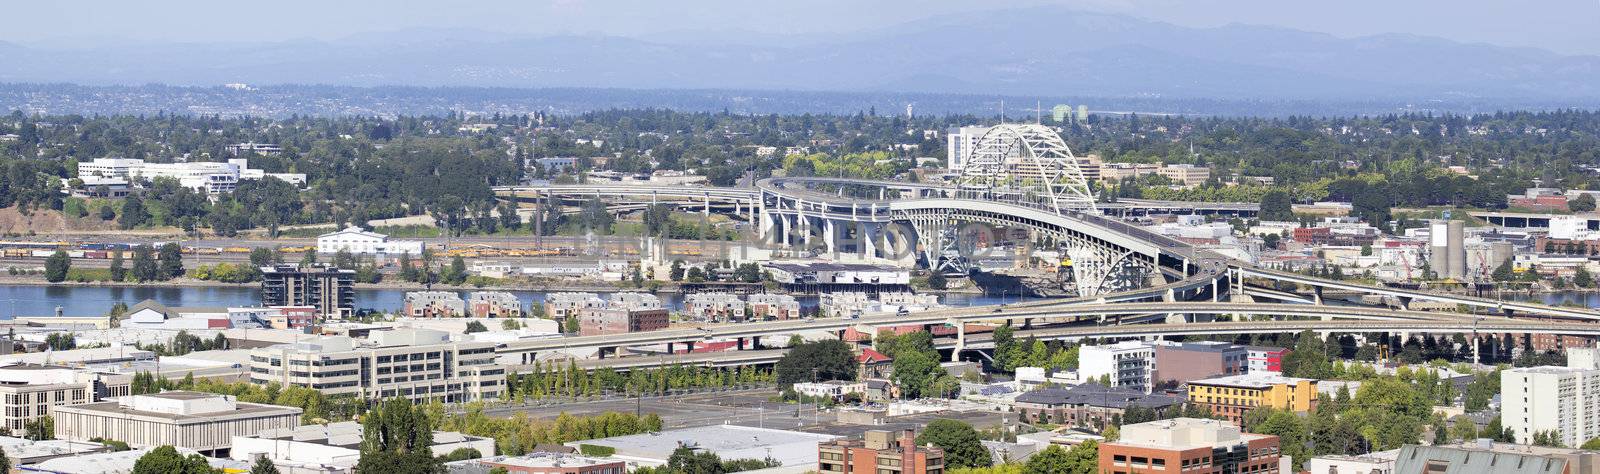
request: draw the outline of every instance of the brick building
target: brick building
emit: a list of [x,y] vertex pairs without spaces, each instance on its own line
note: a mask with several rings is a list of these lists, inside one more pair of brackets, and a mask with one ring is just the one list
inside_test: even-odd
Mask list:
[[900,433],[897,440],[894,432],[877,430],[866,431],[863,440],[845,439],[818,444],[818,473],[826,474],[942,474],[944,470],[944,453],[940,448],[916,446],[914,432],[909,430]]
[[1247,347],[1221,342],[1203,341],[1201,342],[1158,344],[1154,347],[1155,363],[1156,369],[1153,376],[1158,384],[1166,382],[1179,382],[1212,377],[1243,374],[1248,368],[1248,351]]
[[580,334],[585,336],[611,334],[619,334],[666,329],[669,325],[668,311],[664,309],[650,309],[634,310],[619,308],[590,308],[579,312]]
[[1279,440],[1276,436],[1242,432],[1237,425],[1226,421],[1189,418],[1178,418],[1122,426],[1119,441],[1100,444],[1098,470],[1102,474],[1127,474],[1161,472],[1193,474],[1277,474],[1288,466],[1280,467]]

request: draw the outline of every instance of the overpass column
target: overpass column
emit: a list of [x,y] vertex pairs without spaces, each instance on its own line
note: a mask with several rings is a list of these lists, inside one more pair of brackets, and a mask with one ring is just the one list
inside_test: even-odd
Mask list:
[[826,253],[830,254],[834,259],[838,259],[838,244],[837,227],[833,219],[822,217],[823,234],[822,238]]
[[959,320],[951,319],[948,323],[956,328],[956,344],[951,353],[950,358],[950,362],[958,362],[961,352],[965,350],[965,328],[963,323]]
[[858,248],[861,258],[865,259],[876,258],[876,230],[872,223],[858,223],[857,236]]
[[711,202],[711,198],[707,192],[703,196],[704,201],[703,210],[703,216],[709,216],[710,212]]

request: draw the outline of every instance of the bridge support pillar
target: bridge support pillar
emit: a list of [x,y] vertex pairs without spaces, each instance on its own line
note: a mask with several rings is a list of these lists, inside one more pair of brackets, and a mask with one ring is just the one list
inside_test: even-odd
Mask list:
[[872,259],[877,257],[877,230],[875,224],[863,222],[857,225],[857,243],[861,259]]
[[953,320],[948,323],[955,327],[956,331],[956,346],[952,349],[949,362],[958,362],[960,359],[960,353],[965,350],[965,328],[963,323],[958,320]]
[[675,343],[673,342],[667,342],[666,345],[666,352],[669,354],[675,354]]
[[833,219],[822,218],[823,235],[822,238],[825,249],[825,253],[829,254],[833,259],[837,260],[839,252],[839,242],[837,225]]
[[745,350],[745,343],[746,339],[744,337],[740,337],[735,340],[737,341],[736,346],[736,350]]
[[1470,341],[1473,351],[1473,364],[1476,365],[1481,364],[1481,347],[1479,338],[1475,333],[1473,337]]
[[755,350],[759,350],[763,348],[761,342],[761,336],[751,336],[751,348]]

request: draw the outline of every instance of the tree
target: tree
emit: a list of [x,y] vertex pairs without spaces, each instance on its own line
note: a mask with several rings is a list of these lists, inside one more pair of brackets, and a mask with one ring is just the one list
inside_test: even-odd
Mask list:
[[945,451],[945,465],[954,468],[967,468],[988,466],[992,464],[992,459],[988,450],[982,445],[977,431],[967,423],[950,419],[936,419],[926,425],[922,433],[915,438],[919,445],[933,444]]
[[834,339],[819,341],[807,342],[791,347],[775,365],[776,381],[781,386],[787,387],[800,382],[839,380],[855,380],[857,367],[854,361],[854,356],[848,344]]
[[469,321],[466,325],[465,331],[464,332],[468,334],[488,331],[488,329],[482,322],[474,320],[475,321]]
[[1511,259],[1507,259],[1494,269],[1491,276],[1493,280],[1500,282],[1507,282],[1512,281],[1515,277],[1514,270]]
[[132,229],[145,223],[148,217],[148,212],[144,209],[141,199],[135,196],[125,197],[118,221],[120,227],[124,230]]
[[158,272],[154,255],[154,249],[148,244],[142,244],[134,247],[134,254],[132,270],[134,279],[140,282],[154,281],[157,280]]
[[[1573,282],[1575,285],[1581,288],[1591,288],[1595,285],[1595,281],[1591,273],[1583,266],[1578,266],[1575,272]],[[1588,196],[1586,193],[1584,196]]]
[[1291,412],[1266,408],[1258,408],[1252,412],[1264,412],[1264,419],[1246,428],[1253,433],[1276,435],[1280,440],[1280,444],[1283,454],[1292,456],[1295,471],[1299,471],[1303,462],[1307,458],[1306,443],[1308,436],[1306,426],[1300,417]]
[[1593,195],[1585,193],[1569,201],[1568,206],[1572,212],[1590,212],[1596,210],[1596,201]]
[[440,457],[441,461],[446,462],[453,462],[484,457],[478,449],[467,447],[462,448],[458,448]]
[[707,278],[705,272],[699,267],[689,267],[685,277],[688,282],[704,282]]
[[4,472],[7,473],[11,472],[12,465],[11,461],[4,452],[4,450],[0,450],[0,472]]
[[444,470],[442,463],[431,455],[432,437],[432,426],[423,407],[414,405],[406,398],[391,398],[367,413],[363,418],[364,437],[360,447],[360,455],[356,471],[366,473],[407,474],[442,474]]
[[928,280],[927,280],[929,288],[935,290],[944,290],[948,288],[948,283],[947,279],[942,272],[934,271],[929,276]]
[[1294,221],[1294,216],[1292,206],[1292,202],[1288,194],[1279,190],[1268,191],[1261,199],[1259,216],[1262,220],[1269,221]]
[[1584,442],[1579,449],[1592,451],[1596,450],[1600,450],[1600,438],[1594,438]]
[[684,260],[674,260],[671,265],[669,272],[669,279],[672,281],[682,281],[685,277]]
[[262,458],[258,459],[251,469],[249,474],[279,474],[279,470],[275,466],[271,459],[263,456]]
[[165,244],[160,248],[158,260],[159,262],[159,279],[164,280],[183,276],[185,271],[182,260],[181,249],[177,243],[170,242]]
[[59,351],[70,350],[76,348],[75,334],[66,332],[55,332],[47,335],[45,339],[46,346],[51,350]]
[[54,439],[54,422],[52,416],[46,415],[24,423],[25,438],[34,441],[49,440]]
[[164,445],[153,449],[142,456],[135,463],[132,474],[213,474],[221,471],[212,468],[203,456],[192,454],[186,457],[181,455],[172,445]]
[[112,258],[109,269],[109,273],[112,280],[118,282],[125,281],[128,274],[127,270],[125,266],[123,251],[113,251]]
[[1097,471],[1098,459],[1098,442],[1090,440],[1074,446],[1069,450],[1057,445],[1053,445],[1033,455],[1023,467],[1022,474],[1093,474]]
[[47,258],[45,266],[46,268],[45,273],[47,281],[54,283],[62,282],[67,278],[71,265],[71,259],[65,251],[61,250],[57,250]]

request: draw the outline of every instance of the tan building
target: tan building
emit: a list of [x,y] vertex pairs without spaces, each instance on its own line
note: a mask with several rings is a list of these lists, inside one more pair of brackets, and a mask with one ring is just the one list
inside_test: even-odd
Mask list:
[[302,408],[239,402],[232,396],[186,391],[174,391],[155,394],[124,396],[115,400],[81,405],[53,407],[55,438],[73,441],[87,441],[94,438],[124,441],[135,449],[168,445],[218,455],[230,448],[232,437],[253,435],[264,430],[289,428],[300,425]]
[[1190,164],[1174,164],[1161,167],[1157,173],[1165,177],[1174,184],[1185,186],[1197,186],[1206,182],[1211,177],[1210,168],[1205,166],[1198,166]]
[[129,375],[100,373],[62,367],[33,365],[13,365],[0,368],[0,421],[4,422],[4,427],[14,433],[22,433],[27,422],[48,415],[51,407],[78,405],[94,402],[106,398],[129,394],[131,379]]
[[283,344],[251,350],[251,381],[262,384],[273,382],[286,386],[291,385],[314,388],[330,395],[351,394],[373,399],[404,397],[417,401],[437,399],[446,402],[456,402],[499,398],[505,390],[505,367],[495,364],[494,342],[451,342],[447,332],[423,329],[396,329],[373,332],[366,340],[343,337],[319,337],[291,344]]
[[908,430],[896,436],[895,432],[876,430],[866,431],[863,440],[845,439],[818,444],[819,474],[942,474],[944,470],[944,452],[938,448],[916,446],[914,432]]

